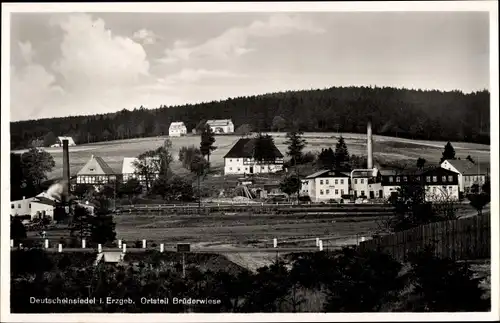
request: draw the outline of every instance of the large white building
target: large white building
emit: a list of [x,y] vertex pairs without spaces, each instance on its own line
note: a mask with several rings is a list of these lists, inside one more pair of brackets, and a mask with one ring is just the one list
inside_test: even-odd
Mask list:
[[423,187],[426,201],[434,201],[459,200],[459,194],[458,173],[442,168],[433,168],[426,170],[407,170],[403,171],[385,170],[381,170],[383,190],[385,198],[389,198],[391,195],[398,194],[398,190],[405,185],[419,185]]
[[460,192],[464,193],[468,193],[474,184],[478,185],[480,190],[487,179],[487,175],[489,170],[489,165],[481,165],[478,161],[477,163],[473,163],[468,160],[446,160],[441,163],[441,168],[449,170],[454,172],[458,174],[458,178],[459,188]]
[[234,125],[231,119],[223,119],[221,120],[209,120],[205,123],[210,126],[211,130],[215,133],[234,133]]
[[169,127],[169,136],[172,137],[176,137],[183,136],[187,134],[187,129],[184,123],[182,122],[172,122]]
[[349,195],[349,175],[346,173],[339,172],[332,170],[322,170],[308,176],[302,180],[301,196],[309,196],[312,202],[319,202],[332,200],[341,200],[343,195]]
[[76,146],[76,144],[73,139],[72,137],[66,137],[60,136],[56,138],[56,143],[51,146],[52,147],[62,147],[63,140],[68,140],[68,146]]
[[376,176],[373,175],[373,171],[360,171],[352,173],[352,180],[350,190],[350,194],[357,198],[371,199],[382,198],[384,197],[383,188],[380,175],[378,171]]
[[258,162],[253,157],[253,153],[256,138],[241,138],[229,151],[224,157],[224,174],[245,174],[272,173],[284,170],[283,169],[284,156],[275,145],[274,147],[273,154],[274,156],[272,160]]
[[22,200],[12,201],[11,202],[10,216],[28,216],[29,214],[31,220],[35,219],[35,218],[44,216],[53,219],[55,206],[57,202],[54,198],[48,197],[45,193],[41,193],[35,197],[27,198],[23,198]]

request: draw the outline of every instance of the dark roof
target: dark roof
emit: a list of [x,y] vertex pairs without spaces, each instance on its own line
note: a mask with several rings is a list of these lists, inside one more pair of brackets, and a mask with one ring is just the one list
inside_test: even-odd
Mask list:
[[486,174],[490,167],[489,163],[485,163],[479,162],[473,163],[468,160],[445,160],[448,162],[463,175],[471,175]]
[[37,196],[35,201],[31,201],[34,203],[38,203],[48,205],[54,206],[56,205],[56,201],[50,199],[42,196]]
[[350,176],[345,173],[344,173],[334,170],[323,170],[319,171],[307,176],[306,179],[320,178],[324,178],[343,177],[348,177]]
[[105,174],[109,174],[110,175],[114,174],[114,172],[112,168],[101,158],[103,157],[97,156],[95,158],[97,162],[104,172]]
[[[253,152],[256,140],[255,138],[241,138],[236,143],[228,152],[223,158],[253,158]],[[275,144],[273,152],[275,158],[282,158],[284,157]]]

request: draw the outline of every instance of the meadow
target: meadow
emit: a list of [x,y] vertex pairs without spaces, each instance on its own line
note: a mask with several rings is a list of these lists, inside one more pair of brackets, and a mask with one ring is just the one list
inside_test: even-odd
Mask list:
[[[148,150],[158,148],[167,137],[151,137],[112,141],[81,145],[69,147],[70,157],[70,167],[71,175],[75,175],[93,155],[102,157],[116,173],[121,173],[123,157],[135,157]],[[373,150],[375,162],[381,163],[400,160],[415,160],[420,157],[426,159],[428,163],[438,163],[446,142],[417,140],[373,135]],[[320,152],[322,148],[334,148],[340,135],[344,136],[350,154],[366,156],[366,134],[341,133],[305,133],[304,137],[309,141],[304,151]],[[456,152],[457,157],[464,159],[469,155],[483,163],[489,163],[490,155],[490,145],[461,142],[451,142]],[[217,148],[211,157],[212,166],[216,169],[221,169],[224,162],[223,157],[237,141],[241,137],[236,135],[217,135],[215,144]],[[190,135],[183,137],[176,137],[170,138],[173,146],[172,150],[175,161],[172,169],[176,172],[183,172],[177,158],[180,147],[194,145],[199,147],[200,135]],[[55,167],[48,175],[49,179],[62,178],[62,148],[46,148],[47,152],[51,153],[55,161]],[[269,133],[274,137],[276,145],[282,153],[286,154],[287,149],[285,133]]]

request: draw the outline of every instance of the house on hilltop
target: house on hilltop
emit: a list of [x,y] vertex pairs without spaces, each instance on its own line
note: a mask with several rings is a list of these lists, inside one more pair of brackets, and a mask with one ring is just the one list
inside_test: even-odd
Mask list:
[[109,183],[114,182],[118,179],[115,173],[112,169],[101,157],[92,155],[89,161],[78,171],[77,176],[77,184],[87,184],[100,185]]
[[481,188],[486,181],[488,176],[489,170],[489,164],[483,164],[479,162],[473,163],[468,160],[445,160],[440,164],[441,168],[449,170],[454,172],[458,174],[458,179],[460,192],[465,193],[469,193],[472,186],[476,184]]
[[73,139],[72,137],[67,137],[59,136],[58,138],[57,136],[56,143],[50,146],[53,147],[62,147],[62,144],[63,140],[68,140],[68,146],[76,146],[76,144]]
[[224,174],[243,174],[266,173],[272,173],[284,170],[283,169],[284,156],[275,145],[272,154],[274,158],[270,160],[259,162],[254,159],[254,150],[256,139],[254,138],[240,138],[224,157]]
[[215,133],[234,133],[234,125],[231,119],[223,119],[221,120],[209,120],[205,123],[210,126],[211,130]]
[[184,123],[185,122],[172,122],[169,127],[169,136],[172,137],[176,137],[183,136],[187,134],[187,129]]

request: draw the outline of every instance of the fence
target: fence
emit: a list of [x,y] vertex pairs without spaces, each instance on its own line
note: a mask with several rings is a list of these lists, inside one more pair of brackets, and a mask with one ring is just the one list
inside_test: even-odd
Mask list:
[[436,256],[458,260],[464,260],[483,259],[490,258],[491,238],[490,227],[491,229],[490,215],[482,215],[463,219],[446,221],[433,223],[390,235],[377,238],[360,243],[359,248],[362,250],[375,250],[380,249],[388,253],[400,261],[404,261],[406,257],[409,253],[421,250],[427,245],[433,246],[435,251]]

